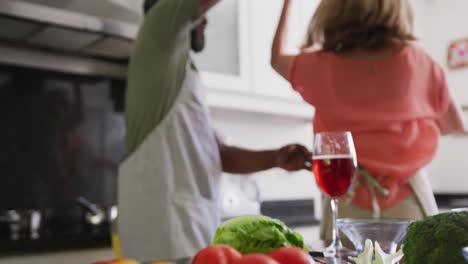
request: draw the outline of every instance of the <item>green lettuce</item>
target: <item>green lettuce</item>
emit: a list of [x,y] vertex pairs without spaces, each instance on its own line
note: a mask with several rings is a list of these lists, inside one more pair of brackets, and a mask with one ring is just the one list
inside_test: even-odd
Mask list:
[[262,253],[266,254],[270,253],[274,250],[283,247],[296,247],[301,248],[307,251],[307,248],[302,237],[299,233],[293,231],[280,221],[266,216],[244,216],[229,220],[222,224],[217,230],[212,242],[213,245],[227,245],[233,247],[243,254],[256,253]]

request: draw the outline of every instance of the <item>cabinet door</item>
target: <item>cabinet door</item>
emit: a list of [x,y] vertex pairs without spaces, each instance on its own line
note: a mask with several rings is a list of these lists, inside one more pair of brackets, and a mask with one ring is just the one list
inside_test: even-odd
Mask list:
[[[251,53],[253,68],[253,90],[258,94],[283,98],[289,98],[293,99],[299,97],[291,88],[289,83],[276,73],[270,65],[271,54],[271,46],[279,19],[284,0],[256,0],[249,2],[249,7],[251,19],[251,30],[250,34],[252,55]],[[307,28],[308,23],[317,3],[317,0],[304,0],[300,1],[294,1],[293,8],[295,14],[292,19],[292,22],[289,29],[289,35],[291,40],[289,49],[293,52],[298,52],[300,47],[303,42]]]
[[109,0],[109,1],[124,7],[129,9],[141,15],[143,15],[143,8],[144,0]]
[[202,53],[194,55],[195,62],[202,72],[202,77],[209,88],[221,89],[235,91],[249,91],[249,80],[248,45],[248,19],[246,5],[250,0],[223,0],[211,10],[207,13],[208,23],[206,31],[206,45],[205,49]]

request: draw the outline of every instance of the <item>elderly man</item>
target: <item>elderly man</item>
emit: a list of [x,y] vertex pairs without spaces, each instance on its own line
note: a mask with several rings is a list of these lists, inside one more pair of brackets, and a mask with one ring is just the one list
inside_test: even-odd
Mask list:
[[197,69],[190,57],[190,51],[199,52],[203,50],[205,42],[204,32],[206,24],[204,13],[218,2],[217,0],[151,0],[144,3],[146,17],[134,47],[129,69],[126,106],[127,138],[129,156],[120,166],[118,199],[119,207],[118,230],[123,257],[144,261],[169,260],[181,263],[209,244],[220,219],[218,208],[219,183],[222,171],[238,174],[245,174],[277,167],[290,171],[304,169],[311,156],[304,146],[290,145],[275,150],[253,151],[225,145],[217,139],[211,124],[204,96],[204,88]]

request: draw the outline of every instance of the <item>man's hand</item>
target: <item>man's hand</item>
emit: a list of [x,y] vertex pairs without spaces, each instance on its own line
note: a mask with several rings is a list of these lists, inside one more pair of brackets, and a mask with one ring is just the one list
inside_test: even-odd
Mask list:
[[261,151],[244,149],[223,144],[220,140],[217,139],[223,170],[225,172],[237,174],[249,174],[277,167],[290,171],[295,171],[303,169],[311,170],[311,154],[303,145],[294,144],[285,146],[279,149],[271,150],[265,150]]
[[312,155],[310,151],[308,151],[306,147],[296,144],[292,144],[294,145],[289,145],[285,146],[278,150],[277,155],[277,166],[285,170],[290,171],[295,171],[304,169],[311,170],[310,165],[311,165]]
[[219,0],[199,0],[202,12],[203,13],[207,12],[209,9],[221,1]]

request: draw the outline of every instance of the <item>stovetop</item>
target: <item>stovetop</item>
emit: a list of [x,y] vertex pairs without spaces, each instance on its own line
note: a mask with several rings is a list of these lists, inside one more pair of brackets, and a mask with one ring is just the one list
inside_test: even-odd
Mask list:
[[24,210],[8,211],[2,215],[3,219],[0,222],[0,256],[21,255],[27,254],[51,252],[74,249],[79,249],[103,247],[109,247],[111,244],[111,219],[105,218],[99,223],[90,223],[86,217],[86,211],[78,207],[67,210],[45,211]]
[[91,227],[76,231],[55,233],[47,232],[42,232],[37,239],[31,239],[30,237],[24,236],[17,240],[13,240],[7,236],[2,235],[0,238],[0,257],[3,256],[19,255],[41,253],[67,250],[74,249],[81,249],[107,247],[111,247],[111,229],[109,224],[98,227]]

